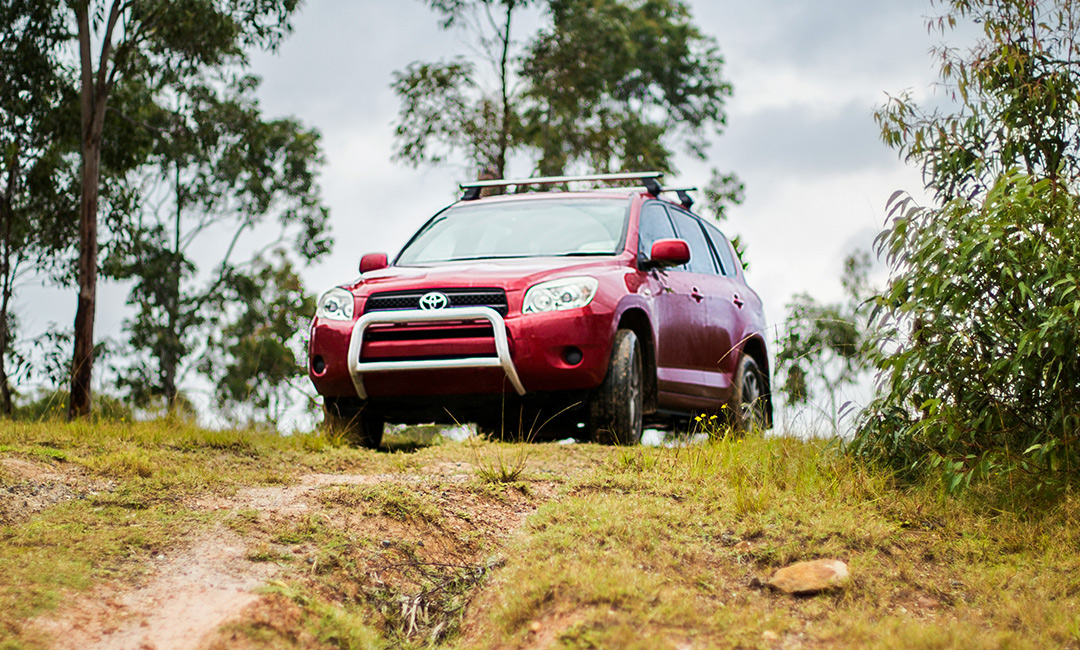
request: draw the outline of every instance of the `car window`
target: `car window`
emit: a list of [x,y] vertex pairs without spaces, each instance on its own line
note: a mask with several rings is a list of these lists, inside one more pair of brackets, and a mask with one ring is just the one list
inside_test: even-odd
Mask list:
[[427,223],[402,250],[395,263],[405,265],[458,260],[525,257],[613,255],[622,247],[629,204],[626,200],[600,199],[530,199],[519,201],[503,201],[478,205],[458,204],[446,210]]
[[688,264],[690,272],[717,275],[718,270],[707,240],[698,220],[689,214],[676,209],[669,209],[678,237],[688,242],[691,254],[691,258]]
[[731,251],[732,249],[727,239],[720,230],[711,224],[703,222],[705,226],[706,233],[711,241],[715,250],[719,257],[722,268],[721,272],[725,275],[733,277],[737,275],[738,264]]
[[641,210],[639,221],[639,244],[638,251],[647,258],[651,255],[652,244],[659,240],[676,238],[675,232],[664,206],[658,202],[652,201],[644,204]]

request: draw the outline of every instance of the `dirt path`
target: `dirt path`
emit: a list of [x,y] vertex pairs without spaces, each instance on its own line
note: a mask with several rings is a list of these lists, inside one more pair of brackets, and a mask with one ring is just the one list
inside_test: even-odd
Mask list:
[[[170,556],[157,555],[149,580],[139,586],[107,584],[74,599],[47,618],[38,619],[35,626],[54,639],[54,647],[60,650],[185,650],[198,648],[217,629],[258,599],[255,590],[282,572],[275,563],[250,561],[248,544],[236,533],[220,525]],[[231,498],[215,498],[195,505],[203,510],[232,510],[255,509],[261,512],[288,516],[306,512],[309,499],[319,488],[333,485],[372,484],[388,480],[400,480],[401,476],[312,474],[304,476],[295,486],[244,489]]]

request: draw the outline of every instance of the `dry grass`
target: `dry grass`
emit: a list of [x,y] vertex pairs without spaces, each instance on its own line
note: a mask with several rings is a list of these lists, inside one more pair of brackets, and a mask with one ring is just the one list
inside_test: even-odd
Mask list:
[[[53,495],[4,520],[0,541],[0,649],[45,647],[25,621],[104,581],[131,581],[146,570],[148,557],[221,524],[247,540],[249,561],[279,565],[284,576],[242,618],[219,631],[214,647],[275,648],[459,647],[464,648],[1004,648],[1080,647],[1080,505],[1070,491],[1035,492],[1022,485],[984,485],[952,498],[934,481],[909,487],[819,441],[714,435],[705,445],[673,448],[607,448],[590,445],[515,445],[483,441],[443,442],[433,431],[409,432],[382,452],[342,448],[317,435],[285,437],[250,431],[213,432],[164,423],[0,425],[0,494]],[[853,579],[842,591],[798,600],[771,593],[759,585],[776,569],[792,561],[833,556],[849,562]],[[252,486],[293,486],[308,473],[364,474],[357,484],[318,488],[301,508],[270,512],[248,507],[212,511],[205,504]],[[494,480],[484,472],[519,457],[529,462],[509,480]]]
[[[463,647],[665,648],[832,647],[865,648],[1080,647],[1080,557],[1075,554],[1080,507],[1068,493],[1046,498],[1045,509],[1003,510],[1008,494],[988,486],[958,498],[944,498],[936,485],[902,487],[823,443],[781,438],[717,438],[721,441],[684,449],[627,449],[614,451],[606,465],[571,485],[565,498],[544,505],[506,555],[510,560],[481,597],[466,626]],[[775,570],[793,561],[832,556],[849,562],[854,578],[845,590],[801,600],[775,594],[759,587]]]

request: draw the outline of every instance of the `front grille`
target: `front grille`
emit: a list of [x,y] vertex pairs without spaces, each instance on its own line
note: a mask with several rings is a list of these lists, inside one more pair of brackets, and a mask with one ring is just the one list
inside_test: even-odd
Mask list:
[[365,304],[364,313],[375,311],[419,309],[420,298],[426,294],[435,291],[446,295],[449,300],[448,308],[482,306],[490,307],[505,317],[509,311],[505,290],[496,288],[452,288],[450,289],[430,289],[375,293],[368,298]]
[[453,325],[441,324],[437,326],[374,326],[368,329],[365,335],[365,341],[373,342],[394,341],[420,341],[466,339],[479,338],[493,338],[493,331],[490,323],[483,322],[472,324]]

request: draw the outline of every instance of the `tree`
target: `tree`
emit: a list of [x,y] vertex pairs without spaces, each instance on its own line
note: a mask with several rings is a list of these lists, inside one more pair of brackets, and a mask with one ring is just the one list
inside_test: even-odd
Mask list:
[[[177,406],[184,362],[201,350],[208,334],[202,330],[226,304],[226,286],[244,276],[246,263],[236,259],[237,250],[250,242],[255,230],[273,216],[274,239],[260,242],[264,251],[291,241],[293,252],[307,262],[328,251],[327,212],[319,200],[315,175],[322,160],[317,134],[292,119],[266,120],[254,97],[259,81],[253,77],[227,78],[228,84],[207,80],[173,89],[173,107],[160,107],[153,123],[145,126],[157,135],[143,185],[157,188],[156,192],[144,190],[138,224],[126,232],[124,242],[106,260],[106,272],[115,277],[135,280],[128,302],[137,308],[136,316],[126,324],[136,361],[123,369],[120,381],[140,408],[153,405],[159,397],[170,412]],[[211,273],[200,273],[196,257],[206,262],[207,242],[228,241]]]
[[72,143],[58,126],[67,103],[64,92],[66,81],[58,60],[59,49],[66,36],[63,22],[47,4],[28,0],[0,0],[0,88],[5,89],[0,95],[0,411],[9,417],[13,411],[10,363],[17,367],[24,361],[16,347],[17,319],[13,308],[17,283],[40,262],[65,246],[67,239],[65,229],[74,214],[68,192],[72,174],[69,154]]
[[702,34],[691,22],[688,8],[678,0],[549,0],[550,27],[534,38],[523,63],[523,75],[529,81],[528,104],[523,111],[527,141],[540,152],[538,172],[553,175],[579,164],[598,172],[631,171],[645,169],[673,172],[669,140],[683,141],[690,153],[703,160],[708,127],[719,132],[725,122],[724,103],[732,88],[722,77],[723,60],[713,39]]
[[297,382],[306,380],[306,362],[303,337],[315,307],[315,298],[307,293],[287,257],[280,250],[273,261],[257,260],[249,274],[235,278],[226,289],[231,295],[230,303],[240,307],[225,316],[217,323],[211,345],[215,353],[204,362],[204,371],[217,382],[218,406],[251,423],[276,426],[291,404],[290,393],[300,391]]
[[464,57],[441,63],[414,63],[396,76],[393,86],[401,101],[395,157],[414,165],[441,162],[456,153],[463,154],[472,168],[505,178],[507,162],[513,152],[534,157],[537,172],[549,175],[582,168],[598,172],[652,169],[673,171],[671,144],[684,143],[692,154],[703,158],[708,134],[721,129],[725,120],[723,106],[732,89],[722,78],[723,61],[714,41],[693,26],[688,9],[680,0],[549,0],[541,5],[550,24],[516,50],[511,34],[514,13],[528,3],[511,0],[430,1],[430,5],[444,16],[443,26],[471,25],[485,61],[493,66],[498,82],[495,90],[486,90],[476,65]]
[[780,339],[777,357],[777,371],[785,379],[781,388],[790,404],[807,404],[813,400],[817,391],[823,388],[829,401],[829,416],[835,425],[841,414],[837,402],[841,389],[855,384],[866,367],[866,360],[864,347],[867,334],[864,323],[859,317],[858,308],[867,291],[867,274],[870,267],[870,258],[868,252],[860,251],[846,258],[842,283],[848,296],[848,302],[824,305],[805,293],[796,295],[787,306],[784,332]]
[[494,90],[485,87],[475,64],[461,57],[448,62],[429,63],[413,62],[404,71],[395,73],[392,86],[402,103],[395,131],[397,146],[394,157],[415,166],[424,163],[437,164],[457,150],[464,150],[469,161],[479,171],[487,171],[499,179],[505,176],[508,157],[520,144],[518,104],[520,100],[513,51],[512,29],[514,16],[533,2],[529,0],[427,0],[426,4],[443,16],[442,28],[460,27],[471,33],[479,46],[481,57],[495,75],[498,84]]
[[941,76],[957,103],[954,113],[921,111],[906,95],[892,100],[877,113],[885,140],[922,168],[939,205],[925,208],[898,192],[890,202],[890,224],[878,239],[878,248],[892,266],[889,287],[874,299],[879,335],[873,361],[881,372],[883,395],[870,408],[856,438],[855,450],[886,459],[907,471],[932,465],[944,467],[950,488],[956,489],[980,474],[1021,469],[1041,474],[1077,471],[1080,427],[1080,359],[1075,352],[1080,343],[1080,223],[1077,198],[1080,109],[1080,52],[1077,47],[1078,7],[1064,0],[955,0],[940,3],[946,12],[931,25],[945,31],[965,20],[982,26],[982,37],[970,52],[940,49]]
[[81,176],[78,275],[79,296],[76,317],[69,416],[85,416],[90,412],[96,289],[98,273],[98,215],[102,150],[106,137],[106,113],[111,97],[118,84],[140,81],[149,87],[160,89],[175,81],[190,78],[206,67],[219,68],[245,63],[245,47],[274,47],[290,28],[289,20],[300,0],[67,0],[66,9],[74,18],[80,74],[81,124]]

